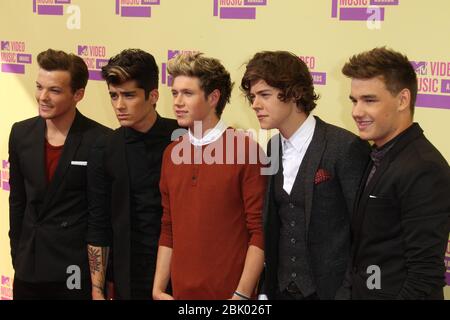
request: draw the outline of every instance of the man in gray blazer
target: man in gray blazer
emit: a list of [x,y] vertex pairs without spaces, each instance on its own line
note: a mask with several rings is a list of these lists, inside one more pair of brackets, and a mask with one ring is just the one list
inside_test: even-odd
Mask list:
[[314,91],[313,81],[306,64],[295,55],[288,52],[258,52],[247,64],[241,87],[249,99],[263,129],[278,129],[280,133],[276,135],[269,141],[268,154],[273,161],[279,161],[278,165],[272,163],[271,167],[279,168],[268,180],[263,214],[265,242],[265,271],[262,281],[262,292],[270,299],[281,299],[285,300],[349,298],[349,291],[342,289],[350,253],[350,219],[356,192],[364,170],[369,160],[370,145],[348,131],[326,123],[319,118],[310,114],[315,107],[318,96]]

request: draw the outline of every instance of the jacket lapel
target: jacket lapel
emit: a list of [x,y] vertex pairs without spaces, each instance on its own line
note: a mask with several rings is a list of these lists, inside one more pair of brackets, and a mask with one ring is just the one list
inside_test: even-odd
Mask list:
[[389,166],[390,162],[389,154],[387,154],[386,157],[380,164],[369,183],[367,186],[365,186],[367,179],[372,167],[370,164],[367,169],[363,180],[360,187],[360,198],[358,200],[353,218],[352,225],[352,229],[356,231],[354,233],[353,244],[354,242],[352,253],[353,259],[354,264],[355,262],[356,253],[359,247],[362,228],[363,223],[365,218],[367,204],[372,193],[375,187],[382,176]]
[[[311,219],[313,197],[315,184],[314,183],[316,173],[318,169],[324,152],[326,147],[326,129],[324,123],[316,116],[316,125],[314,134],[310,144],[307,150],[305,155],[306,159],[306,167],[304,180],[305,200],[306,237],[308,240],[309,231],[309,227]],[[302,178],[297,176],[294,186]]]
[[373,192],[384,173],[389,167],[392,160],[396,158],[396,155],[408,145],[412,141],[421,136],[423,131],[418,124],[414,123],[411,127],[406,130],[402,135],[392,148],[392,149],[388,151],[385,157],[381,162],[375,173],[367,186],[365,186],[367,178],[370,172],[372,166],[368,165],[363,179],[361,183],[356,202],[352,224],[352,227],[354,238],[352,239],[354,244],[352,249],[353,263],[356,263],[356,254],[358,250],[360,242],[360,238],[364,220],[367,213],[367,205],[371,195],[374,195]]
[[[264,228],[267,232],[271,232],[273,227],[273,223],[277,218],[277,210],[274,210],[274,197],[273,193],[274,183],[274,178],[278,171],[272,175],[268,176],[266,193],[265,198],[264,204],[263,215]],[[271,160],[271,165],[279,170],[283,170],[282,166],[281,157],[281,138],[279,134],[277,134],[269,141],[267,149],[267,155]],[[278,139],[278,148],[274,147],[274,142],[273,144],[274,139]],[[271,150],[273,146],[275,150]]]
[[52,180],[50,181],[45,197],[43,206],[43,210],[40,212],[45,212],[46,207],[48,206],[63,180],[68,169],[71,164],[72,159],[74,159],[75,154],[80,144],[82,137],[82,132],[83,116],[77,111],[74,121],[69,131],[68,135],[64,144],[63,151],[60,158]]
[[270,139],[267,148],[267,156],[270,157],[272,167],[279,169],[268,176],[267,183],[267,187],[264,199],[263,213],[264,235],[266,257],[265,261],[264,282],[264,291],[268,294],[274,294],[276,284],[278,263],[278,243],[279,239],[280,223],[277,206],[275,202],[274,189],[275,177],[279,170],[282,170],[281,155],[281,147],[280,142],[281,138],[279,134],[277,134]]
[[[362,207],[363,194],[365,191],[365,185],[368,177],[371,171],[372,166],[372,162],[369,162],[366,168],[360,183],[355,199],[352,212],[351,223],[351,229],[352,243],[355,243],[356,233],[359,233],[359,226],[360,224],[359,219],[361,215],[360,211]],[[354,251],[356,245],[352,245],[352,250]],[[365,203],[368,201],[364,201]]]
[[45,163],[45,143],[46,127],[45,120],[39,117],[36,128],[34,132],[30,132],[30,136],[33,140],[35,136],[37,139],[36,143],[32,143],[30,154],[34,156],[31,160],[33,164],[33,167],[37,169],[32,171],[35,176],[32,180],[37,182],[36,190],[38,190],[40,199],[44,199],[47,189]]
[[[308,240],[309,223],[310,225],[312,210],[312,204],[315,184],[314,183],[315,175],[319,167],[323,153],[326,147],[326,128],[323,122],[317,117],[315,117],[316,123],[313,136],[311,141],[305,154],[305,156],[299,169],[291,193],[291,197],[304,197],[305,206],[306,234]],[[300,184],[304,184],[305,195],[296,194]],[[304,172],[304,177],[301,176],[301,172]],[[303,171],[302,168],[303,164],[305,167]]]

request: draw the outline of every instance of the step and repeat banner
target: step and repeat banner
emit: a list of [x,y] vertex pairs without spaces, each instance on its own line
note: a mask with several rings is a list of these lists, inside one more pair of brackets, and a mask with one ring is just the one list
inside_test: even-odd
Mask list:
[[[141,48],[153,54],[160,67],[160,99],[156,108],[162,116],[174,118],[171,109],[170,78],[165,70],[167,61],[178,53],[186,51],[200,51],[221,60],[230,72],[235,83],[231,104],[226,107],[222,118],[231,126],[246,129],[259,129],[258,121],[238,87],[244,71],[244,64],[259,50],[287,50],[296,54],[305,61],[313,74],[316,90],[322,96],[314,113],[326,121],[356,132],[351,115],[351,104],[349,100],[350,81],[339,72],[347,59],[353,54],[379,46],[387,46],[407,54],[415,68],[419,79],[419,92],[415,117],[425,131],[426,135],[450,162],[449,126],[450,119],[450,45],[448,34],[450,27],[450,1],[444,0],[231,0],[0,0],[0,13],[1,68],[0,77],[0,286],[1,292],[0,299],[12,299],[13,270],[10,262],[8,203],[9,188],[8,137],[12,123],[37,115],[37,109],[34,97],[35,78],[38,69],[36,58],[38,53],[49,48],[59,49],[79,55],[86,61],[90,71],[90,78],[85,98],[79,105],[79,109],[87,116],[113,128],[119,126],[110,105],[106,84],[101,80],[100,70],[110,57],[127,48]],[[450,285],[450,241],[446,256],[447,270],[447,284]],[[450,299],[450,287],[446,287],[446,299]]]

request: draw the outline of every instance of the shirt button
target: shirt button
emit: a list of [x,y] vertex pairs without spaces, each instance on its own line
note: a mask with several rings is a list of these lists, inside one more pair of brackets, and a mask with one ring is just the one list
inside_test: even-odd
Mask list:
[[296,206],[292,203],[289,203],[289,207],[292,209]]
[[293,238],[291,238],[291,243],[294,244],[296,243],[296,240]]
[[291,261],[294,262],[296,261],[296,257],[294,255],[292,258],[291,256]]
[[293,227],[295,226],[295,221],[291,221],[290,226]]
[[292,278],[296,278],[297,275],[294,271],[291,275]]

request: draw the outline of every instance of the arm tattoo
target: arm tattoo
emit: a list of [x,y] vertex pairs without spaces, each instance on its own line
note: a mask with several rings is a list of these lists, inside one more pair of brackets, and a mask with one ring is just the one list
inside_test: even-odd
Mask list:
[[[100,260],[100,252],[105,250],[102,250],[98,248],[89,247],[88,250],[88,255],[90,268],[91,274],[94,274],[96,272],[101,272],[101,264],[102,264]],[[104,256],[103,258],[102,256],[103,260],[105,260]]]

